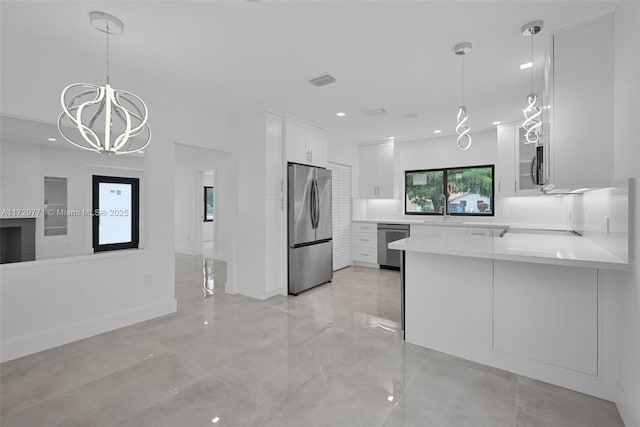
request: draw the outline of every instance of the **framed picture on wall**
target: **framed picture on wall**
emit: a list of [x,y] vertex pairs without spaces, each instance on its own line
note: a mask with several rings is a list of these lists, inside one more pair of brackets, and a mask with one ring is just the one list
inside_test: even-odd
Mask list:
[[210,186],[205,186],[204,189],[204,215],[203,213],[204,222],[210,222],[214,220],[214,188]]

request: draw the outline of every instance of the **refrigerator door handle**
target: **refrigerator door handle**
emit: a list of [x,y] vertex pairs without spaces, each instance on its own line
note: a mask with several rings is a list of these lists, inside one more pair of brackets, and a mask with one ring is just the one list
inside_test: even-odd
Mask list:
[[317,179],[314,179],[315,196],[316,204],[316,223],[315,228],[317,229],[319,225],[320,219],[320,200],[319,195],[318,184]]
[[311,220],[313,229],[317,229],[317,206],[318,202],[317,200],[316,183],[315,179],[311,182],[311,186],[310,203],[311,203],[310,210]]

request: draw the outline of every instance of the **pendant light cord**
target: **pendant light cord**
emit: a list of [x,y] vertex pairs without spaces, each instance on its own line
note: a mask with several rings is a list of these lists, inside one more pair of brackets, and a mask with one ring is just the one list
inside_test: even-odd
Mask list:
[[532,63],[531,70],[531,93],[533,93],[533,81],[534,77],[533,62],[533,46],[534,34],[532,34],[531,37],[531,65]]
[[464,80],[465,74],[465,56],[463,53],[462,58],[462,100],[461,105],[464,105],[464,101],[465,85],[465,78]]
[[109,23],[107,20],[106,25],[106,75],[106,83],[110,85],[109,72],[109,35],[110,35],[109,31],[110,31],[109,27]]

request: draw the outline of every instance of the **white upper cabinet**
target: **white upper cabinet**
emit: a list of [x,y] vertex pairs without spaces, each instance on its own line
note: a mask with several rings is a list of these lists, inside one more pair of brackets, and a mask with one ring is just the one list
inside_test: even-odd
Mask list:
[[524,131],[520,123],[500,125],[497,128],[497,138],[498,156],[495,173],[496,189],[496,193],[504,197],[517,195],[524,196],[540,195],[540,191],[534,181],[532,175],[534,172],[531,166],[535,167],[536,144],[524,144]]
[[514,195],[516,189],[515,168],[515,125],[499,125],[497,128],[497,159],[495,169],[495,188],[496,194],[505,197]]
[[558,188],[567,188],[605,186],[610,185],[613,177],[614,99],[614,25],[612,17],[557,33],[553,37],[552,49],[549,56],[552,79],[550,83],[552,104],[550,117],[551,137],[549,143],[549,176],[548,182]]
[[370,198],[389,199],[394,197],[393,192],[394,149],[393,141],[388,143],[362,146],[360,149],[360,198]]
[[326,167],[326,131],[320,128],[293,118],[287,116],[286,121],[286,139],[287,161],[298,163]]

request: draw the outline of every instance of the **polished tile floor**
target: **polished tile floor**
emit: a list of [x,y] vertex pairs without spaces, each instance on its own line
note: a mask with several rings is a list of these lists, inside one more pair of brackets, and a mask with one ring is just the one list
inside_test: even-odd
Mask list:
[[[488,426],[611,427],[623,425],[612,403],[404,343],[398,331],[400,317],[398,272],[352,267],[336,272],[333,282],[295,297],[280,296],[261,302],[244,297],[227,295],[218,289],[212,297],[202,298],[202,258],[176,255],[176,295],[179,301],[177,313],[1,364],[1,425],[26,427],[63,426],[154,426],[181,427],[223,425],[280,426]],[[222,290],[226,275],[224,263],[214,262],[215,284]]]

